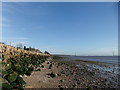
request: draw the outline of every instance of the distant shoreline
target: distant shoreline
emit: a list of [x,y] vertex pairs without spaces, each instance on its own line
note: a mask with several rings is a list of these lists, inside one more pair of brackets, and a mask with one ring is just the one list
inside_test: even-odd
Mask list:
[[117,57],[120,57],[117,55],[113,55],[115,56],[110,55],[71,55],[59,54],[53,54],[51,55],[62,56],[84,56],[88,57],[86,56],[94,57],[95,56],[95,57],[99,56],[103,56],[108,57],[108,56],[115,57],[113,56]]

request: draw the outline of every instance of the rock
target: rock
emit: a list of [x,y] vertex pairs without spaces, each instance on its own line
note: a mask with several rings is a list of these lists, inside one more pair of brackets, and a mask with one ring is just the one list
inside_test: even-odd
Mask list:
[[66,74],[66,76],[69,76],[69,74]]
[[57,76],[61,76],[61,74],[57,74]]
[[60,82],[64,82],[64,80],[60,80]]
[[51,69],[52,65],[51,63],[49,66],[49,69]]
[[75,85],[77,84],[73,84],[73,87],[77,86]]
[[62,85],[58,85],[59,89]]
[[65,72],[63,71],[61,71],[61,74],[65,74]]
[[34,88],[31,86],[26,86],[26,88]]
[[58,74],[55,74],[55,76],[58,76]]
[[44,68],[44,65],[41,65],[41,68]]
[[52,72],[48,74],[46,74],[53,78],[56,77],[56,74],[55,74]]
[[29,76],[25,75],[23,76],[27,78]]
[[49,62],[46,63],[49,64]]

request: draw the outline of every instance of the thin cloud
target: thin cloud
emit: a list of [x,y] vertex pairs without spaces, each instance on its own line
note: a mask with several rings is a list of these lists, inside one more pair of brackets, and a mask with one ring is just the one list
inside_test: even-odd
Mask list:
[[8,3],[2,3],[2,12],[4,13],[5,12],[9,14],[13,13],[13,12],[15,8],[14,8]]
[[30,38],[22,37],[7,37],[9,38],[5,38],[3,39],[14,40],[28,40]]
[[22,40],[28,40],[30,38],[20,37],[19,38],[15,38],[15,39]]
[[0,21],[0,27],[10,26],[9,21],[7,18],[1,16]]
[[19,43],[20,43],[24,46],[25,45],[29,45],[29,42],[27,41],[13,41],[15,42],[11,42],[9,43],[13,46],[15,46]]
[[99,49],[91,50],[91,54],[104,55],[112,55],[114,51],[115,55],[118,55],[118,49],[116,48],[97,48]]
[[119,0],[2,0],[5,2],[119,2]]
[[[5,38],[2,38],[4,42],[5,41],[5,43],[12,45],[12,46],[16,46],[16,44],[20,43],[24,45],[29,45],[29,38],[26,38],[26,37],[10,37],[8,38],[8,37],[7,38],[5,37]],[[6,42],[7,41],[7,42]],[[9,41],[9,42],[8,42]]]
[[2,5],[2,12],[8,14],[20,13],[24,13],[23,9],[24,11],[24,6],[26,6],[26,3],[19,3],[21,2],[17,3],[19,2],[13,3],[7,2],[3,2]]

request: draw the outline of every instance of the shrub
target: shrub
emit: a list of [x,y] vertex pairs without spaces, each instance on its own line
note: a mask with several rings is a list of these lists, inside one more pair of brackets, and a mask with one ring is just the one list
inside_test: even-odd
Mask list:
[[33,67],[37,67],[38,66],[42,63],[48,58],[46,57],[45,57],[37,55],[29,55],[31,56],[27,57],[16,56],[12,58],[9,58],[6,63],[2,62],[2,77],[3,81],[2,83],[2,87],[4,90],[9,89],[23,89],[25,82],[22,78],[21,76],[26,75],[30,76],[32,72],[34,69]]
[[43,52],[46,54],[51,54],[47,51]]

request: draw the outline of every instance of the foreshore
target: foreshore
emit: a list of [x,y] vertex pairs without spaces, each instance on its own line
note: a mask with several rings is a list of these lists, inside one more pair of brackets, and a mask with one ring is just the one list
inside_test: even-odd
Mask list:
[[[36,71],[32,71],[34,72],[30,75],[32,76],[24,76],[23,78],[26,82],[25,88],[107,88],[118,88],[118,75],[111,77],[112,73],[108,72],[102,72],[98,69],[92,69],[93,67],[90,68],[89,66],[91,66],[97,64],[102,67],[105,66],[107,67],[107,64],[98,63],[94,62],[89,62],[80,60],[66,61],[61,60],[63,59],[56,58],[53,60],[54,59],[50,59],[46,61],[41,65],[37,68],[40,70]],[[108,76],[106,75],[110,76],[110,77],[105,77],[105,75]]]
[[[16,85],[21,86],[21,88],[108,88],[118,88],[118,77],[120,77],[120,75],[118,72],[118,66],[107,63],[102,63],[94,61],[76,60],[71,60],[64,57],[57,56],[49,54],[39,53],[33,51],[29,51],[21,49],[18,49],[14,47],[8,45],[2,44],[0,44],[0,48],[2,49],[0,52],[1,53],[2,53],[1,57],[2,67],[2,85],[5,90],[7,89],[5,88],[17,88]],[[26,85],[25,83],[26,81]]]

